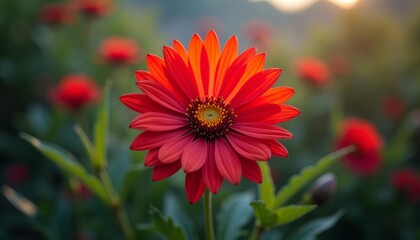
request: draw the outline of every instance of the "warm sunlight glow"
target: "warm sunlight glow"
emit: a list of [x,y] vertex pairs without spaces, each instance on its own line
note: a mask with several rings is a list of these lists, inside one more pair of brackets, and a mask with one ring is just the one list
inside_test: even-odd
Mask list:
[[337,5],[342,8],[348,9],[353,7],[358,1],[359,0],[329,0],[333,3]]
[[267,1],[279,10],[286,12],[294,12],[301,11],[307,8],[315,2],[318,0],[249,0],[254,2]]

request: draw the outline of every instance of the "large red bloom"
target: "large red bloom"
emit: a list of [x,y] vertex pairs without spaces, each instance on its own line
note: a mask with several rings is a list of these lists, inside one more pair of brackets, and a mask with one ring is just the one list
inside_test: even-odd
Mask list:
[[215,31],[210,31],[204,41],[196,34],[192,37],[187,51],[179,41],[174,40],[173,47],[163,46],[163,59],[154,55],[147,55],[148,71],[136,71],[137,85],[144,94],[129,94],[121,96],[121,101],[129,108],[141,114],[131,122],[130,128],[145,130],[133,140],[131,150],[148,150],[145,160],[145,165],[153,168],[152,180],[157,181],[170,176],[182,168],[186,175],[185,185],[188,199],[192,203],[197,202],[206,188],[217,194],[224,179],[235,185],[239,183],[242,176],[256,183],[262,182],[261,173],[257,161],[267,161],[272,155],[284,157],[288,155],[287,150],[276,140],[293,138],[292,133],[275,125],[296,117],[299,113],[298,109],[284,104],[294,93],[293,89],[286,87],[271,88],[281,73],[281,69],[264,69],[265,53],[256,54],[256,48],[250,48],[238,55],[238,40],[234,35],[228,40],[222,51]]
[[327,64],[323,61],[319,59],[312,57],[308,57],[304,58],[301,58],[296,61],[296,69],[298,76],[304,80],[309,84],[316,87],[323,87],[329,84],[331,80],[331,74]]
[[411,169],[402,169],[394,172],[391,177],[391,180],[394,187],[404,193],[404,194],[409,200],[413,202],[417,202],[420,201],[420,173],[417,172]]
[[137,43],[132,39],[115,36],[103,40],[100,44],[99,49],[98,49],[101,60],[106,63],[119,65],[122,64],[130,64],[138,62],[139,58],[139,53],[140,51]]
[[94,80],[85,75],[73,74],[72,75],[68,75],[62,78],[57,86],[52,89],[50,96],[52,101],[56,104],[61,105],[71,110],[77,110],[88,104],[96,103],[99,99],[100,91]]
[[73,22],[74,18],[74,14],[71,8],[68,4],[63,4],[58,3],[54,4],[47,4],[42,7],[40,13],[40,18],[41,22],[48,24],[70,24]]
[[356,146],[356,151],[347,155],[343,159],[346,165],[352,170],[358,173],[365,174],[372,174],[377,170],[380,164],[380,153],[382,146],[382,138],[377,131],[374,125],[367,121],[353,118],[347,120],[344,124],[341,134],[337,141],[336,147],[340,148],[352,145]]

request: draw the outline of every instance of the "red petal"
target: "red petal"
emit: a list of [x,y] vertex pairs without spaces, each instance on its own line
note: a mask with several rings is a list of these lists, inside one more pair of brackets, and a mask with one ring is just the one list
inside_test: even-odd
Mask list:
[[181,167],[181,165],[179,161],[171,163],[167,164],[161,164],[154,167],[153,168],[152,177],[152,181],[158,181],[168,177],[176,173]]
[[190,42],[188,51],[189,53],[189,64],[194,74],[195,80],[196,80],[199,94],[199,96],[204,97],[206,93],[204,89],[203,83],[201,75],[201,57],[203,45],[203,43],[200,37],[196,34],[194,34]]
[[137,86],[149,97],[154,101],[159,104],[165,107],[174,111],[183,113],[186,111],[185,110],[183,106],[177,98],[175,98],[173,94],[166,88],[153,81],[147,80],[137,81]]
[[146,155],[144,161],[144,165],[149,167],[151,166],[155,166],[159,164],[158,155],[158,149],[151,149]]
[[268,123],[273,123],[275,124],[287,121],[292,119],[300,115],[300,110],[292,106],[283,104],[283,105],[279,106],[281,107],[281,111],[278,113],[265,120],[264,121]]
[[150,70],[151,75],[155,77],[154,80],[159,82],[163,85],[165,86],[169,86],[170,85],[164,70],[166,68],[164,60],[159,57],[155,55],[149,54],[147,54],[146,58],[146,62],[148,66],[149,72]]
[[234,130],[243,134],[250,137],[264,139],[289,139],[293,138],[293,136],[290,132],[283,128],[279,127],[275,125],[262,123],[247,123],[243,125],[241,124],[243,123],[237,123],[232,126],[233,130]]
[[158,157],[161,162],[164,163],[168,163],[176,161],[180,159],[186,145],[188,145],[193,139],[193,135],[191,134],[187,134],[182,136],[173,138],[162,146],[159,151]]
[[201,171],[195,171],[197,172],[188,173],[186,174],[185,185],[187,197],[190,203],[193,204],[197,202],[201,197],[205,189],[205,186],[202,180],[202,176]]
[[190,173],[198,170],[203,166],[207,159],[207,144],[205,140],[201,139],[197,139],[197,140],[189,143],[185,148],[182,155],[181,160],[182,166],[185,172]]
[[265,142],[272,152],[272,155],[282,157],[286,157],[288,156],[288,152],[286,148],[280,143],[275,140],[270,140]]
[[269,148],[263,143],[262,143],[258,140],[253,139],[246,136],[237,134],[232,132],[229,132],[226,136],[234,149],[237,152],[244,157],[248,159],[255,160],[268,160],[271,156],[271,152]]
[[161,112],[167,110],[161,106],[153,101],[147,96],[143,94],[137,94],[133,93],[131,94],[127,94],[120,96],[120,101],[126,106],[132,110],[138,112],[142,113],[147,112]]
[[182,43],[175,39],[174,41],[173,39],[173,44],[174,48],[179,55],[181,57],[185,64],[188,64],[188,54],[185,48]]
[[237,36],[232,36],[227,42],[222,52],[216,67],[215,84],[214,93],[214,97],[217,98],[222,87],[227,68],[230,66],[237,56],[238,48],[238,41],[236,37]]
[[130,128],[139,129],[149,131],[165,131],[174,130],[182,127],[186,125],[185,118],[183,117],[156,112],[148,112],[141,114],[134,119],[130,124]]
[[202,172],[203,180],[208,189],[213,193],[216,194],[219,190],[223,182],[223,178],[218,169],[215,162],[214,151],[215,153],[215,148],[214,143],[207,143],[209,144],[208,149],[208,155],[207,160],[202,169]]
[[242,172],[243,176],[247,178],[249,180],[256,183],[262,183],[262,173],[257,162],[244,159],[245,160],[241,160],[242,168]]
[[230,145],[226,141],[225,139],[217,139],[215,143],[215,159],[216,165],[221,175],[230,182],[235,185],[239,183],[242,173],[241,164],[239,159],[237,155]]
[[217,35],[212,29],[207,35],[204,41],[204,46],[208,56],[209,62],[209,74],[208,95],[213,97],[214,93],[215,75],[217,64],[219,60],[220,54],[220,49],[219,40]]
[[157,132],[146,131],[138,135],[133,141],[130,147],[130,149],[135,150],[147,150],[151,149],[158,148],[173,138],[177,138],[183,134],[184,134],[186,130],[184,130],[180,129],[180,130],[171,131],[167,132],[161,132],[155,133]]
[[279,105],[273,104],[266,104],[255,106],[250,106],[247,104],[240,107],[234,110],[238,117],[235,120],[238,122],[259,122],[264,121],[272,117],[281,112],[281,108]]

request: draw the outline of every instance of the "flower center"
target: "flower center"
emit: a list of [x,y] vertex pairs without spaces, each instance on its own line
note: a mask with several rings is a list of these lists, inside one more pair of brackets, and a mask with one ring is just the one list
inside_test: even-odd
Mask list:
[[192,131],[196,137],[204,138],[210,140],[222,136],[229,131],[232,124],[233,120],[236,116],[230,106],[224,102],[223,98],[220,97],[216,99],[212,97],[207,97],[203,100],[197,98],[194,100],[192,100],[187,109],[185,114],[188,122]]

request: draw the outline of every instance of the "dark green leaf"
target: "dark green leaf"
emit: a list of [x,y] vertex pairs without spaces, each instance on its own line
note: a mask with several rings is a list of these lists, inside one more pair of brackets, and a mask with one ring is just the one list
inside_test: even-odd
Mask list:
[[341,210],[330,216],[313,220],[305,224],[289,237],[287,238],[290,240],[299,240],[303,239],[308,240],[315,240],[317,235],[329,229],[334,226],[339,219],[344,215],[344,212],[345,211]]
[[274,207],[280,207],[295,194],[307,184],[318,176],[327,171],[329,167],[330,167],[339,159],[343,156],[354,151],[353,145],[348,147],[344,148],[334,152],[320,159],[315,166],[310,166],[303,169],[299,174],[294,176],[290,178],[288,183],[283,187],[277,195],[275,200]]
[[258,220],[258,224],[263,227],[269,227],[273,225],[277,220],[277,216],[275,212],[267,208],[265,203],[260,200],[256,200],[258,201],[253,201],[249,204],[253,207],[256,219]]
[[259,166],[260,166],[262,172],[263,182],[258,186],[259,192],[259,198],[266,203],[267,208],[269,209],[273,209],[275,200],[275,188],[271,174],[270,167],[268,163],[266,162],[259,162]]
[[79,125],[76,125],[74,128],[82,143],[91,161],[93,162],[95,157],[95,153],[96,151],[92,143],[86,134],[83,130]]
[[75,161],[75,158],[69,153],[60,147],[50,143],[43,142],[38,139],[31,136],[27,134],[22,133],[21,137],[26,140],[31,144],[45,156],[55,163],[61,168],[70,174],[74,176],[80,180],[93,192],[102,200],[107,203],[109,199],[108,199],[107,195],[103,186],[97,177],[86,172],[85,168]]
[[240,236],[240,232],[243,227],[251,220],[252,214],[252,210],[249,206],[249,203],[254,199],[254,195],[250,192],[245,192],[241,193],[237,193],[232,195],[223,202],[218,216],[217,239],[222,240],[232,240],[236,239]]
[[94,140],[95,152],[92,164],[95,168],[99,169],[103,169],[107,162],[107,144],[108,138],[109,118],[110,104],[111,80],[107,80],[103,92],[103,98],[101,106],[99,108],[97,118],[94,127]]
[[132,186],[140,176],[143,171],[147,170],[144,166],[140,164],[135,164],[137,165],[129,165],[127,168],[126,172],[124,173],[124,177],[121,185],[120,194],[121,199],[124,201],[124,200],[127,196]]
[[186,239],[184,231],[181,227],[175,224],[171,218],[162,216],[161,212],[156,208],[155,207],[151,207],[149,213],[151,214],[152,218],[152,224],[140,225],[137,226],[139,229],[144,230],[156,232],[166,239],[170,240],[175,239],[180,240],[184,240]]
[[292,206],[288,206],[277,209],[275,212],[277,216],[277,221],[275,222],[275,226],[282,225],[288,223],[297,219],[308,213],[317,207],[315,206],[317,205],[290,205]]

